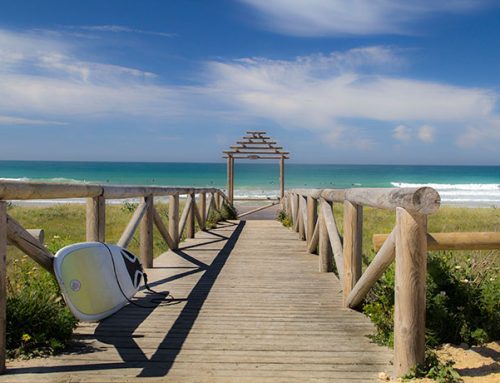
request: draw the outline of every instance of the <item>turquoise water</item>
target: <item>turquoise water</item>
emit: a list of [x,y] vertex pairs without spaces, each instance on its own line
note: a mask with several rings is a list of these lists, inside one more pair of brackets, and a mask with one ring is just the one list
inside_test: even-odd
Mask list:
[[[361,187],[392,187],[426,185],[431,185],[439,191],[444,202],[450,203],[480,205],[500,205],[500,166],[413,166],[391,165],[318,165],[286,164],[286,188],[338,188]],[[0,178],[63,182],[76,182],[181,186],[200,186],[226,188],[226,163],[138,163],[94,162],[0,161]],[[253,163],[235,163],[235,195],[241,197],[271,197],[278,195],[279,183],[279,168],[278,164]]]

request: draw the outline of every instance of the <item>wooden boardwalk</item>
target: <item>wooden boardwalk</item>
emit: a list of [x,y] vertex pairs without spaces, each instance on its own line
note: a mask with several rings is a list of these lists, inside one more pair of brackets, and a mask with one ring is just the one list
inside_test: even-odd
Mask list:
[[339,281],[330,273],[318,273],[317,256],[306,253],[306,243],[297,239],[297,234],[274,221],[250,220],[223,224],[210,232],[197,233],[197,238],[182,243],[180,251],[166,253],[155,259],[155,268],[148,271],[152,287],[160,291],[169,290],[177,300],[168,305],[161,303],[152,294],[139,294],[137,303],[146,307],[128,306],[112,317],[98,324],[83,324],[76,330],[77,340],[72,352],[53,358],[11,362],[7,363],[8,373],[0,377],[0,382],[121,382],[142,381],[185,382],[358,382],[377,381],[377,373],[391,370],[392,351],[372,344],[366,336],[374,330],[370,322],[363,314],[342,307]]

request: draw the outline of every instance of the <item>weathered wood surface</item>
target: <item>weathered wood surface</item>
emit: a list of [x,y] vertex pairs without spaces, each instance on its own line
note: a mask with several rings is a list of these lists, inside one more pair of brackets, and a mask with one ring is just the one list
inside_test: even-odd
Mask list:
[[391,350],[374,345],[365,336],[374,330],[368,318],[357,312],[342,308],[341,286],[333,274],[322,274],[317,271],[317,257],[306,253],[306,243],[298,240],[296,233],[273,221],[248,221],[240,223],[225,224],[214,230],[197,234],[197,238],[184,241],[177,252],[170,252],[155,259],[155,268],[148,270],[152,287],[160,291],[169,290],[177,300],[173,305],[157,305],[152,294],[139,294],[138,303],[151,308],[141,308],[129,305],[114,316],[98,324],[82,324],[76,331],[78,338],[72,352],[57,357],[27,361],[8,362],[6,375],[0,376],[0,382],[146,382],[151,381],[174,382],[287,382],[376,382],[379,371],[390,371]]
[[[500,232],[451,232],[447,233],[427,233],[427,244],[428,250],[491,250],[500,249]],[[382,245],[389,235],[387,234],[373,234],[373,246],[376,251],[382,247]]]

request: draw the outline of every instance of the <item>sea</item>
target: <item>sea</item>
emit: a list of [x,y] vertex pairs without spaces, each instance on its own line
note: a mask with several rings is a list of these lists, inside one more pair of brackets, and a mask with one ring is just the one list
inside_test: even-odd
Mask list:
[[[429,186],[435,188],[441,195],[442,204],[476,207],[500,207],[500,166],[429,166],[397,165],[338,165],[316,164],[291,164],[286,164],[285,173],[286,188],[313,188],[406,187]],[[184,186],[226,188],[226,175],[227,169],[225,163],[181,163],[115,162],[70,162],[48,161],[0,161],[0,180],[18,180],[29,181],[139,185]],[[279,166],[275,163],[236,163],[235,164],[235,198],[259,198],[264,199],[276,197],[279,192]]]

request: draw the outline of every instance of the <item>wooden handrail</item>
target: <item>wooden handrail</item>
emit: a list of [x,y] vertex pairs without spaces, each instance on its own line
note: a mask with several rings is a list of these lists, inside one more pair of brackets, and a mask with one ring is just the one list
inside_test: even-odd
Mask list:
[[[127,247],[140,225],[140,259],[145,268],[153,267],[153,225],[156,225],[161,235],[172,250],[177,249],[183,230],[187,226],[187,237],[194,237],[194,221],[196,217],[201,229],[204,229],[206,219],[211,210],[220,209],[223,203],[231,203],[221,190],[214,188],[200,188],[145,186],[131,186],[92,184],[74,184],[10,181],[0,181],[0,374],[5,371],[5,361],[6,353],[5,346],[6,323],[5,319],[6,305],[6,263],[7,243],[14,245],[52,274],[54,255],[44,246],[42,242],[25,229],[14,219],[7,214],[7,200],[54,199],[86,198],[86,241],[105,242],[106,199],[140,198],[141,200],[117,244],[122,247]],[[154,206],[155,196],[169,196],[169,221],[167,229]],[[181,218],[179,220],[179,195],[187,195],[186,205]],[[195,199],[196,194],[200,195],[201,206],[199,211]],[[211,198],[207,209],[206,205],[206,193],[210,193]]]
[[[425,236],[427,215],[436,212],[440,205],[440,197],[436,190],[426,187],[418,188],[393,188],[315,189],[293,189],[288,191],[282,202],[288,216],[292,219],[293,229],[299,233],[299,238],[308,241],[308,252],[313,252],[319,246],[319,272],[331,272],[335,262],[342,288],[345,307],[353,307],[359,304],[390,264],[396,259],[396,283],[395,316],[394,342],[395,346],[395,372],[397,376],[404,375],[418,363],[423,362],[424,355],[425,309],[425,284],[427,241]],[[397,220],[396,227],[363,274],[361,264],[363,206],[392,210],[396,210]],[[341,239],[330,203],[342,203],[344,208],[343,226],[345,238]],[[316,215],[318,203],[320,215],[316,223]]]
[[394,210],[399,207],[403,208],[409,211],[414,211],[423,214],[430,214],[435,212],[439,209],[440,203],[440,197],[435,189],[428,187],[421,187],[417,188],[364,188],[342,189],[293,189],[288,192],[305,197],[311,197],[317,199],[321,197],[330,202],[341,202],[348,201],[354,204],[379,208],[384,209]]
[[[428,250],[491,250],[500,249],[500,232],[450,232],[448,233],[427,233],[427,246]],[[389,235],[387,234],[373,234],[373,246],[376,252],[378,251]]]
[[217,193],[221,193],[219,189],[213,188],[197,188],[175,187],[147,186],[116,185],[98,184],[76,184],[54,183],[11,181],[0,181],[0,200],[19,200],[42,199],[90,198],[102,196],[108,199],[116,199],[152,196],[167,196],[177,194],[186,194],[208,192]]

